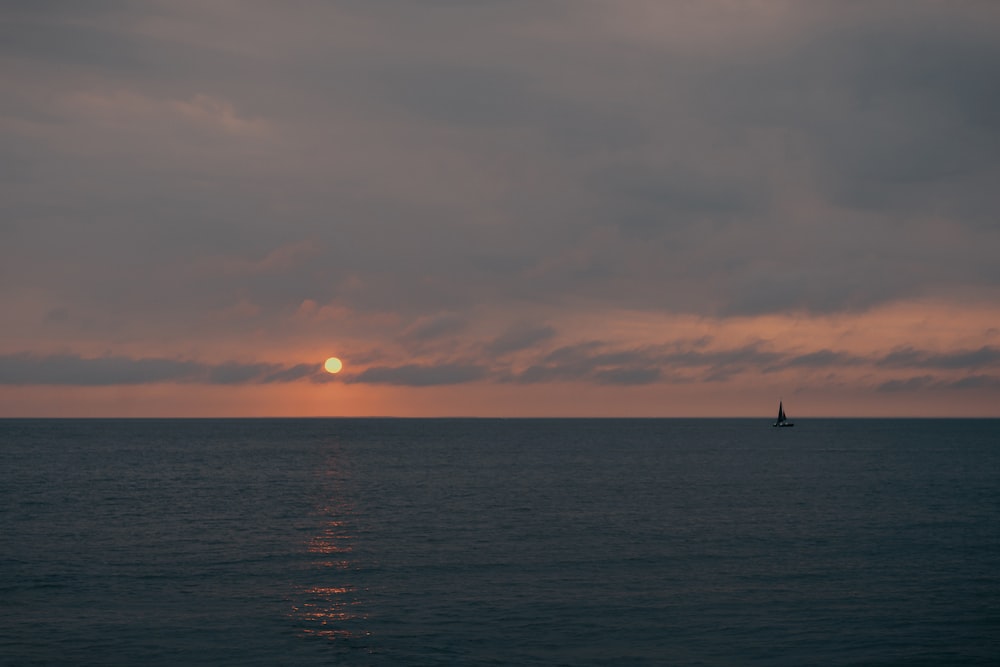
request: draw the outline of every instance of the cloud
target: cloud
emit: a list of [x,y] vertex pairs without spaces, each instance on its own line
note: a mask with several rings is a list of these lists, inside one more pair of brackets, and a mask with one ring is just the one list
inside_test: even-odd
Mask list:
[[466,320],[462,317],[452,313],[444,313],[439,315],[422,317],[408,327],[401,335],[401,339],[408,342],[417,343],[422,343],[457,334],[467,326]]
[[843,352],[839,352],[827,349],[817,350],[817,351],[795,356],[784,361],[780,366],[785,368],[792,367],[825,367],[851,365],[857,365],[863,363],[864,360],[855,356]]
[[984,346],[974,350],[960,350],[949,352],[932,352],[906,347],[893,351],[877,361],[878,365],[891,368],[906,367],[945,369],[966,369],[970,370],[996,366],[1000,365],[1000,349],[992,346]]
[[266,384],[292,382],[306,378],[323,377],[319,372],[315,364],[298,364],[291,366],[284,366],[277,364],[226,362],[221,364],[211,365],[206,367],[203,381],[209,384]]
[[536,362],[503,379],[523,384],[577,381],[608,385],[635,385],[648,384],[661,380],[664,367],[668,365],[670,357],[663,355],[656,348],[642,349],[619,349],[612,345],[601,341],[590,341],[582,343],[560,347],[546,354]]
[[957,389],[987,390],[992,391],[1000,390],[1000,377],[988,375],[972,375],[958,380],[950,384],[950,387]]
[[135,358],[119,356],[85,357],[67,354],[55,355],[35,355],[30,353],[0,354],[0,385],[122,386],[161,383],[191,383],[225,385],[260,384],[295,381],[319,374],[317,366],[304,364],[285,366],[277,364],[227,362],[215,364],[164,358]]
[[[997,14],[984,3],[953,9],[920,1],[903,24],[877,6],[851,10],[834,3],[780,3],[778,8],[750,12],[725,2],[644,4],[614,13],[578,3],[407,7],[397,4],[305,5],[293,15],[259,4],[235,17],[198,3],[177,2],[152,14],[135,5],[108,3],[92,9],[10,10],[9,39],[0,41],[10,87],[5,118],[27,185],[6,199],[5,215],[20,231],[4,245],[20,289],[42,289],[58,302],[83,302],[101,316],[169,309],[174,319],[196,316],[238,289],[268,317],[306,299],[342,303],[354,312],[393,311],[410,316],[446,310],[461,319],[482,303],[489,308],[520,302],[720,314],[854,311],[948,286],[998,286],[995,236],[985,221],[996,208],[997,140]],[[175,297],[188,283],[166,279],[204,261],[248,263],[306,242],[316,251],[275,276],[218,275],[200,282],[196,301]]]
[[522,325],[510,329],[494,339],[486,345],[484,350],[486,354],[492,357],[499,356],[530,348],[538,344],[550,340],[556,335],[556,331],[553,327],[546,325]]
[[356,375],[345,376],[344,381],[350,384],[384,384],[417,387],[463,384],[484,378],[488,372],[485,367],[473,364],[444,363],[439,365],[430,365],[410,364],[399,366],[373,366]]
[[895,379],[881,383],[876,387],[876,391],[885,393],[906,392],[918,392],[922,390],[954,390],[995,391],[1000,390],[1000,377],[989,375],[972,375],[953,380],[938,377],[931,375],[920,375],[902,379]]

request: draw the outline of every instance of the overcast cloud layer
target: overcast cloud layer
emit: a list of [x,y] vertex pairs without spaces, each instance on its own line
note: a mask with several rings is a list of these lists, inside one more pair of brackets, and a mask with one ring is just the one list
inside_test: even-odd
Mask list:
[[848,317],[901,303],[937,299],[995,313],[1000,274],[1000,4],[989,2],[780,2],[549,1],[105,2],[5,2],[0,10],[0,252],[0,384],[258,383],[323,382],[299,352],[324,338],[349,346],[344,384],[433,385],[475,383],[585,382],[604,386],[720,381],[738,372],[772,373],[797,367],[862,368],[897,374],[867,381],[870,388],[902,390],[962,383],[997,392],[997,329],[979,328],[950,349],[900,338],[871,349],[778,349],[764,333],[737,341],[682,339],[679,334],[589,335],[573,328],[579,316],[623,312],[658,318]]

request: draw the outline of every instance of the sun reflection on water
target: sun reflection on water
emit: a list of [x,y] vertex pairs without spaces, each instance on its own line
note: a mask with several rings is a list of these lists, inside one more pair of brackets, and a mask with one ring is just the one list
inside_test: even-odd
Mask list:
[[308,547],[310,553],[329,555],[350,553],[353,549],[351,540],[355,537],[348,532],[344,521],[334,520],[327,525],[323,532],[310,540]]
[[304,624],[300,632],[305,636],[319,637],[330,640],[343,640],[368,636],[368,632],[355,629],[351,627],[366,618],[359,610],[360,603],[356,595],[356,590],[353,586],[335,587],[316,586],[305,590],[303,602],[294,608],[295,615]]
[[353,564],[350,555],[354,549],[353,541],[355,537],[344,518],[351,514],[349,503],[332,501],[319,512],[330,518],[319,533],[311,538],[305,546],[308,553],[313,556],[309,573],[315,584],[302,587],[296,592],[291,614],[296,621],[300,636],[320,638],[331,641],[353,640],[368,637],[370,633],[363,627],[368,619],[363,610],[358,588],[350,582]]

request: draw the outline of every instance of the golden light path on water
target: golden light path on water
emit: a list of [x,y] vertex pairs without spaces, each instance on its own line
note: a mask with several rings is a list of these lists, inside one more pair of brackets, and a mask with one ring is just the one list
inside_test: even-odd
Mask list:
[[[351,512],[349,504],[334,497],[319,511],[327,520],[321,531],[309,540],[305,548],[314,558],[312,565],[312,578],[320,583],[300,588],[292,607],[292,615],[298,622],[300,635],[307,637],[316,637],[332,641],[354,639],[368,636],[369,632],[356,629],[367,618],[361,611],[357,588],[343,579],[352,566],[348,556],[353,550],[352,543],[354,536],[343,518]],[[333,470],[326,471],[328,478],[337,476]]]

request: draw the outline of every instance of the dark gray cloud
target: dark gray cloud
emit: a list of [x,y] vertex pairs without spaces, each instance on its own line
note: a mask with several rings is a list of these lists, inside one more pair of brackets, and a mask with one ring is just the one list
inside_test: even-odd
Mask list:
[[291,382],[307,378],[312,378],[321,380],[325,378],[315,364],[299,364],[291,366],[284,366],[277,364],[227,362],[221,364],[206,366],[204,380],[207,384],[265,384]]
[[991,390],[992,391],[1000,390],[1000,377],[988,375],[971,375],[952,382],[949,386],[956,389]]
[[166,359],[135,359],[117,356],[86,358],[70,355],[37,356],[27,353],[0,355],[0,383],[17,385],[32,384],[55,385],[96,386],[192,381],[201,376],[207,369],[199,363]]
[[472,364],[446,363],[439,365],[428,365],[410,364],[392,367],[388,366],[373,366],[358,374],[344,377],[344,381],[350,384],[384,384],[417,387],[463,384],[484,378],[488,370],[483,366]]
[[402,340],[412,343],[421,343],[431,341],[460,333],[467,326],[467,322],[463,317],[450,313],[445,313],[433,316],[421,318],[408,327],[401,335]]
[[191,361],[161,358],[135,358],[120,356],[83,357],[65,354],[55,355],[35,355],[28,353],[0,355],[0,385],[44,385],[89,386],[135,385],[159,383],[189,383],[233,385],[290,382],[320,374],[315,366],[303,364],[286,367],[276,364],[226,362],[214,365]]
[[556,335],[556,331],[553,327],[546,325],[522,325],[510,329],[502,334],[486,345],[485,352],[491,356],[500,356],[533,347],[537,344],[550,340]]
[[852,365],[857,365],[865,362],[863,359],[853,355],[827,349],[825,349],[801,355],[795,356],[784,361],[781,366],[785,368],[790,367],[830,367]]
[[699,342],[682,341],[680,349],[673,345],[632,349],[621,349],[609,343],[598,341],[588,342],[557,348],[527,367],[522,371],[503,379],[526,384],[560,381],[585,381],[600,384],[647,384],[660,381],[689,382],[694,376],[706,381],[720,381],[748,370],[757,371],[781,358],[781,355],[764,350],[758,343],[738,348],[704,351]]
[[988,375],[972,375],[955,380],[943,378],[931,375],[921,375],[900,379],[895,379],[881,383],[876,387],[876,391],[885,393],[902,392],[910,392],[924,390],[978,390],[995,391],[1000,389],[1000,377]]
[[912,368],[949,369],[974,370],[991,367],[1000,366],[1000,349],[992,346],[984,346],[974,350],[960,350],[948,352],[934,352],[907,347],[892,352],[877,361],[878,365],[891,368],[907,367]]

